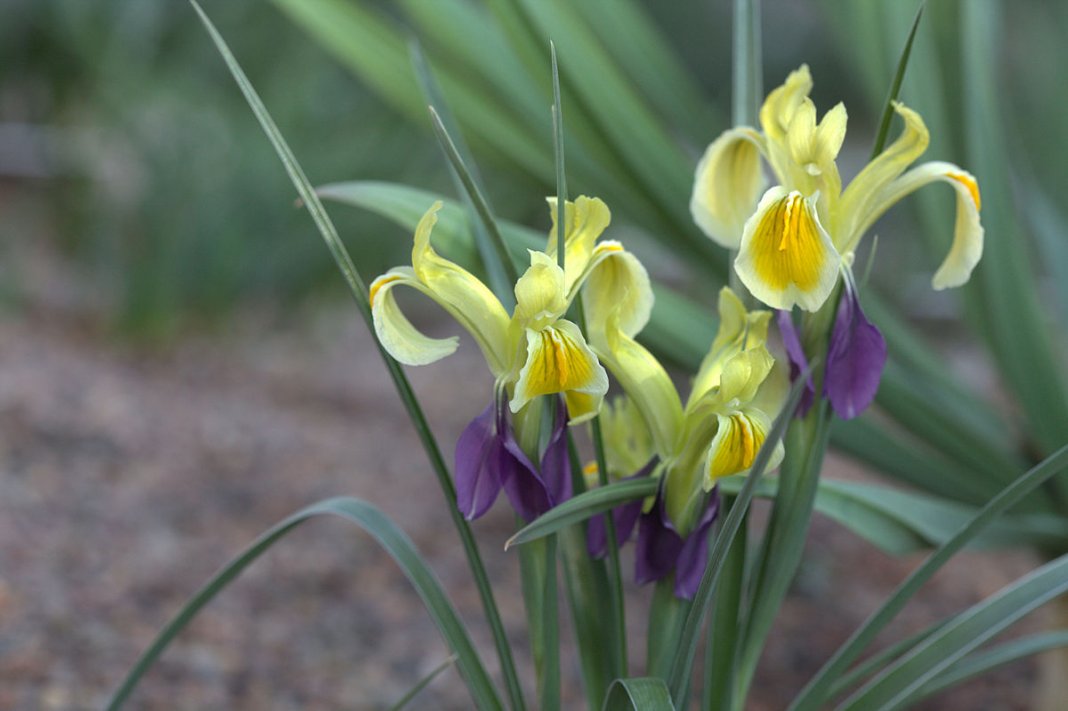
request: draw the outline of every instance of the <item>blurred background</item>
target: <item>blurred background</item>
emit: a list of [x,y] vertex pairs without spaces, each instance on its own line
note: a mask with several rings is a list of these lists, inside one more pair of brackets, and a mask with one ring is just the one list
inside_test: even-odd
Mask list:
[[[0,708],[97,708],[152,635],[210,572],[273,521],[322,495],[366,496],[397,518],[423,548],[470,620],[479,610],[436,493],[423,495],[429,475],[375,353],[311,220],[295,205],[292,187],[190,6],[168,0],[0,0]],[[214,605],[147,679],[135,708],[377,708],[386,706],[447,655],[402,577],[370,543],[337,524],[315,524],[272,552]],[[387,56],[377,71],[312,21],[316,6],[356,7],[386,29],[383,52],[419,35],[458,115],[466,94],[450,91],[449,76],[480,77],[433,15],[454,12],[493,23],[495,2],[204,1],[314,184],[356,179],[389,181],[453,195],[449,176],[407,75]],[[1001,14],[997,107],[1012,170],[1007,183],[1027,234],[1018,246],[1033,262],[1044,305],[1065,315],[1068,264],[1063,80],[1068,13],[1063,3],[1015,2]],[[811,65],[820,112],[842,99],[851,116],[842,176],[848,178],[866,160],[892,71],[914,12],[913,3],[764,2],[765,91],[803,61]],[[753,708],[777,708],[912,563],[889,559],[826,521],[816,521],[809,559],[787,610]],[[961,297],[926,287],[952,233],[949,190],[916,200],[883,223],[873,283],[978,387],[992,389],[991,367],[960,323]],[[693,83],[680,88],[680,105],[649,99],[681,154],[694,164],[704,145],[730,124],[730,2],[648,3],[632,3]],[[960,160],[970,118],[961,85],[959,2],[930,3],[901,98],[926,116],[934,138],[927,157]],[[619,227],[660,278],[708,304],[719,279],[688,271],[683,250],[668,257],[656,240],[696,244],[686,211],[665,217],[625,203],[646,188],[638,175],[604,184]],[[496,213],[547,230],[548,174],[495,148],[495,136],[469,132]],[[468,343],[456,358],[411,374],[444,443],[451,443],[489,389],[485,370]],[[972,556],[941,577],[905,625],[915,627],[991,593],[1034,562],[1025,554]],[[336,205],[330,211],[366,279],[407,260],[411,233],[373,213]],[[929,708],[1025,708],[1034,671],[1028,662],[967,686]],[[501,589],[502,606],[519,645],[524,635],[514,560],[497,552],[511,525],[499,509],[476,526]],[[487,78],[480,100],[518,122],[551,159],[549,101],[520,106]],[[598,194],[597,150],[617,161],[609,146],[576,155],[570,190]],[[454,673],[434,683],[416,707],[465,708],[464,692]],[[565,103],[582,141],[582,115],[598,115],[577,84]],[[845,458],[833,459],[834,476],[867,477]],[[550,71],[544,46],[544,69],[529,81],[546,86]],[[924,224],[942,225],[927,239],[912,239]],[[611,34],[611,15],[590,25]],[[612,4],[590,0],[592,18]]]

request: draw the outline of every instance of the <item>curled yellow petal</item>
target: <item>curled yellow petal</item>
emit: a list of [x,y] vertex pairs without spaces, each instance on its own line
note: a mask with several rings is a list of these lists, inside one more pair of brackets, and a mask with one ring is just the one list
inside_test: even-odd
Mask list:
[[929,133],[920,115],[899,102],[895,102],[894,109],[904,122],[904,127],[900,135],[886,149],[863,168],[844,190],[831,229],[835,236],[835,243],[842,254],[852,252],[865,232],[892,204],[882,198],[888,186],[902,174],[926,149],[929,143]]
[[417,225],[412,252],[412,273],[423,287],[422,291],[435,300],[472,334],[480,347],[492,371],[499,376],[508,368],[509,360],[507,332],[510,319],[500,302],[488,287],[468,271],[437,254],[431,244],[431,233],[442,205],[439,200],[430,208]]
[[724,287],[720,292],[718,304],[719,320],[719,327],[709,351],[704,358],[695,377],[689,400],[688,407],[701,399],[703,395],[713,388],[719,386],[724,367],[731,357],[749,348],[763,346],[766,342],[771,313],[765,310],[747,311],[743,303],[729,287]]
[[757,299],[777,309],[790,310],[795,304],[806,310],[815,311],[823,304],[836,283],[840,259],[811,202],[798,192],[788,192],[779,185],[766,192],[753,216],[747,221],[735,266],[736,271],[744,284]]
[[526,328],[526,359],[519,373],[510,405],[512,412],[516,412],[532,399],[542,395],[564,393],[572,424],[586,420],[596,415],[608,387],[607,374],[586,342],[577,326],[567,320],[561,320],[552,325],[538,330]]
[[647,271],[638,259],[615,241],[605,241],[598,244],[594,250],[585,274],[576,285],[584,289],[584,302],[591,331],[602,328],[611,313],[617,314],[619,330],[633,338],[648,322],[655,301]]
[[701,230],[719,244],[730,249],[737,249],[746,219],[751,215],[764,188],[766,181],[760,165],[760,158],[763,151],[763,138],[751,127],[738,127],[726,131],[709,145],[697,166],[690,208],[693,219]]
[[888,207],[919,188],[936,181],[946,182],[954,188],[956,195],[956,215],[953,240],[949,252],[933,277],[932,286],[937,290],[960,286],[967,282],[983,251],[984,233],[979,214],[981,203],[979,188],[974,176],[951,163],[937,161],[923,164],[907,172],[888,186],[879,197],[879,204]]
[[375,279],[370,288],[370,297],[374,327],[380,343],[393,358],[406,365],[416,366],[432,363],[454,352],[458,346],[458,338],[454,337],[443,339],[431,338],[418,331],[405,316],[396,301],[391,289],[399,285],[409,286],[425,293],[425,287],[418,281],[410,268],[402,267],[391,270]]

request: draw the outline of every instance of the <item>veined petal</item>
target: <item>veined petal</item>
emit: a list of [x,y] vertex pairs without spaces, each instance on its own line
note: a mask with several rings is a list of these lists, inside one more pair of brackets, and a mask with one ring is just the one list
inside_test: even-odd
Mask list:
[[[585,269],[593,253],[596,240],[610,224],[611,216],[610,210],[602,200],[579,195],[575,200],[566,202],[564,214],[565,224],[565,290],[571,292],[573,286]],[[548,239],[546,253],[555,260],[557,255],[558,198],[550,197],[546,199],[550,206],[552,226]]]
[[[648,322],[655,301],[647,271],[636,256],[626,251],[617,241],[605,241],[598,244],[594,250],[585,273],[576,284],[575,288],[584,288],[584,304],[591,330],[596,330],[602,326],[613,312],[618,316],[618,328],[627,336],[634,337]],[[569,299],[576,295],[572,292]]]
[[842,254],[852,252],[864,233],[891,205],[880,198],[889,185],[903,173],[926,149],[929,143],[929,134],[921,116],[899,102],[894,102],[894,109],[904,122],[904,129],[895,141],[862,169],[846,188],[836,211],[832,217],[832,228],[839,248]]
[[[706,460],[704,487],[710,491],[719,478],[748,471],[765,441],[770,425],[769,418],[762,412],[752,408],[725,416],[719,416],[717,432],[709,447]],[[772,469],[782,462],[783,451],[780,443],[766,469]]]
[[696,168],[694,187],[690,203],[692,217],[701,230],[719,244],[730,249],[736,249],[740,241],[744,224],[755,208],[766,182],[760,163],[760,157],[764,150],[764,138],[753,128],[743,126],[727,130],[709,145]]
[[527,357],[520,371],[510,405],[511,411],[516,412],[532,399],[538,396],[559,393],[577,392],[580,397],[567,398],[571,425],[596,416],[608,387],[607,374],[586,342],[577,326],[569,321],[562,320],[540,330],[526,329]]
[[979,215],[981,200],[978,185],[974,176],[953,164],[945,162],[929,162],[910,170],[888,186],[878,198],[882,211],[917,189],[935,181],[948,182],[956,191],[956,216],[953,242],[947,255],[932,279],[933,288],[937,290],[960,286],[967,282],[983,251],[984,232]]
[[811,201],[797,192],[788,192],[780,185],[768,190],[762,198],[755,214],[747,221],[735,267],[740,279],[756,298],[774,308],[789,310],[796,304],[806,310],[815,311],[823,304],[836,283],[841,260],[828,234],[821,224]]
[[454,352],[458,346],[458,338],[454,336],[443,339],[431,338],[418,331],[404,315],[396,301],[391,289],[398,285],[406,285],[432,296],[423,284],[418,281],[410,268],[398,267],[376,278],[372,283],[369,290],[374,327],[380,343],[393,358],[406,365],[416,366],[432,363]]
[[437,254],[431,244],[431,232],[437,220],[436,214],[443,204],[438,200],[421,219],[416,229],[412,254],[413,275],[426,287],[424,291],[442,306],[475,338],[495,375],[500,376],[507,369],[509,360],[507,332],[510,318],[500,302],[488,287],[468,271]]
[[544,253],[530,250],[531,265],[516,283],[515,292],[517,302],[515,312],[515,320],[523,326],[537,329],[555,321],[567,310],[564,287],[564,273],[554,259]]

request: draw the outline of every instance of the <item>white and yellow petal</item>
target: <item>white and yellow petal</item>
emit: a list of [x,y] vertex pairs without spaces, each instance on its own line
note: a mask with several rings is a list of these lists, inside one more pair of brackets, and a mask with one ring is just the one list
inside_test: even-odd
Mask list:
[[458,337],[441,339],[428,337],[417,330],[401,311],[392,292],[393,287],[400,285],[409,286],[427,294],[426,288],[417,280],[413,271],[406,267],[398,267],[374,279],[369,290],[373,322],[377,337],[384,348],[394,359],[406,365],[415,366],[432,363],[453,353],[458,348]]
[[510,405],[512,412],[516,412],[532,399],[544,395],[565,393],[571,425],[596,416],[608,387],[607,373],[585,341],[577,326],[566,320],[559,320],[554,324],[538,330],[526,328],[526,359],[518,375]]
[[811,199],[795,191],[789,192],[779,185],[766,191],[753,216],[747,221],[735,266],[740,279],[755,297],[773,308],[788,310],[797,305],[806,310],[815,311],[824,303],[837,281],[841,260],[827,232],[821,224]]
[[705,234],[724,247],[735,250],[738,246],[745,222],[752,213],[766,184],[760,162],[764,147],[764,139],[757,131],[749,127],[737,127],[726,131],[710,144],[697,165],[690,209],[694,221]]
[[[565,229],[565,285],[568,292],[572,291],[574,285],[586,268],[593,254],[596,241],[612,221],[610,210],[602,200],[585,196],[578,196],[574,202],[567,200],[564,211]],[[548,197],[547,201],[550,207],[552,226],[548,239],[546,253],[555,260],[557,254],[558,239],[557,230],[559,214],[557,197]]]
[[937,290],[960,286],[967,282],[973,270],[982,256],[984,232],[980,219],[981,198],[978,185],[974,176],[953,164],[944,162],[929,162],[910,170],[889,185],[880,197],[880,203],[893,204],[912,192],[935,181],[941,181],[950,184],[956,192],[956,215],[953,240],[948,254],[932,279],[933,288]]
[[417,225],[412,252],[412,270],[415,277],[425,288],[421,289],[450,313],[475,338],[494,374],[499,376],[507,369],[509,361],[507,332],[510,318],[500,302],[488,287],[468,271],[437,254],[431,244],[431,233],[442,205],[439,200],[430,208]]

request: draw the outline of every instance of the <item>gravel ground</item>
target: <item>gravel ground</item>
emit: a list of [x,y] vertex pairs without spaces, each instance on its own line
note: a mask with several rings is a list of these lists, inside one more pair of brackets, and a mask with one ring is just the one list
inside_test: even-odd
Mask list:
[[[239,313],[233,331],[191,337],[176,346],[152,351],[117,345],[71,318],[46,312],[0,315],[0,709],[88,709],[101,707],[108,693],[178,606],[220,565],[270,524],[316,499],[338,495],[361,496],[378,505],[411,535],[468,621],[486,660],[494,659],[475,593],[436,484],[369,338],[348,306],[338,304],[280,320]],[[387,707],[448,653],[400,570],[366,536],[341,521],[312,522],[279,543],[211,604],[147,675],[130,709],[370,709]],[[777,709],[918,560],[892,560],[827,520],[815,520],[804,565],[765,654],[750,709]],[[1027,556],[966,554],[937,577],[886,638],[895,638],[986,596],[1034,565]],[[409,373],[449,456],[455,436],[488,398],[488,375],[469,343],[456,356]],[[500,504],[475,525],[519,663],[530,676],[516,560],[500,548],[512,527],[510,513]],[[1025,661],[920,706],[944,711],[1026,708],[1035,676],[1034,664]],[[430,684],[412,708],[464,709],[471,707],[457,673],[449,671]],[[637,616],[649,593],[627,586],[637,658],[645,622]],[[565,656],[565,708],[582,707],[574,658]],[[826,476],[863,477],[849,462],[832,458]]]

